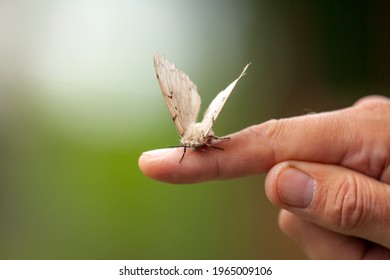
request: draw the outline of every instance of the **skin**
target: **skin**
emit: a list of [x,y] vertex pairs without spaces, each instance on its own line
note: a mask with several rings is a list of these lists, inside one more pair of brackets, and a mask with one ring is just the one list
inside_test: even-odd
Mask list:
[[341,110],[270,121],[249,127],[229,136],[231,140],[218,143],[219,147],[225,148],[224,152],[205,153],[200,151],[187,153],[179,169],[178,164],[183,149],[168,149],[156,150],[143,153],[139,159],[139,167],[144,174],[156,180],[178,184],[202,182],[210,180],[238,178],[267,172],[265,188],[268,199],[282,209],[279,216],[279,225],[282,231],[302,248],[311,259],[390,259],[390,99],[379,96],[370,96],[360,100],[350,107]]

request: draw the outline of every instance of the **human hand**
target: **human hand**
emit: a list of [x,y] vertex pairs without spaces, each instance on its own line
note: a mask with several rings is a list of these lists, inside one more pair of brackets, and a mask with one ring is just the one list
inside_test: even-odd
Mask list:
[[310,258],[319,259],[369,259],[390,258],[390,99],[384,97],[374,96],[364,98],[351,107],[342,110],[278,120],[273,120],[247,128],[230,136],[230,141],[222,141],[217,145],[226,149],[222,152],[205,153],[201,152],[188,153],[180,165],[181,149],[165,149],[146,152],[139,158],[139,166],[144,174],[154,179],[172,183],[192,183],[216,179],[228,179],[268,172],[265,184],[266,193],[270,201],[285,210],[280,211],[279,224],[283,232],[298,243]]

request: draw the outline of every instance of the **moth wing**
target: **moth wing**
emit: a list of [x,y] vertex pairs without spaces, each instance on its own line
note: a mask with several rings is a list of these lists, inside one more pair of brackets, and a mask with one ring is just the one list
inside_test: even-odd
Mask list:
[[201,123],[202,124],[202,128],[206,136],[209,133],[213,125],[224,105],[226,101],[230,95],[232,91],[241,77],[244,76],[246,71],[250,64],[249,62],[244,68],[239,77],[235,80],[229,85],[228,84],[227,88],[219,93],[210,104],[208,108],[205,113],[204,117]]
[[192,82],[186,74],[177,68],[174,64],[158,53],[155,53],[154,58],[154,65],[158,81],[166,104],[170,114],[180,135],[183,136],[189,125],[190,125],[196,122],[200,107],[201,101],[199,94],[198,94],[196,85]]

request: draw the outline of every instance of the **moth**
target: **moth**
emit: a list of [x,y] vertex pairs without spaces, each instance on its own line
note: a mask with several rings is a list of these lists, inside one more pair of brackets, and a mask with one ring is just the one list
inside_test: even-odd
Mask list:
[[162,55],[155,53],[154,58],[154,65],[158,82],[160,87],[166,104],[173,121],[180,136],[180,145],[175,147],[183,147],[183,153],[180,159],[179,164],[182,161],[188,148],[192,151],[201,150],[205,150],[206,147],[210,147],[223,150],[223,148],[213,146],[212,141],[228,139],[215,136],[212,127],[224,105],[239,79],[244,75],[250,63],[245,66],[239,77],[235,80],[216,96],[207,109],[201,122],[197,122],[197,119],[201,103],[201,99],[196,86],[184,72],[180,70],[171,62]]

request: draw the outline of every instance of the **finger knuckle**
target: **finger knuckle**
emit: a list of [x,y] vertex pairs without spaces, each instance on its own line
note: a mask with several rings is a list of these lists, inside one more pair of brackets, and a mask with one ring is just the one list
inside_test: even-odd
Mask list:
[[280,132],[280,126],[281,120],[272,119],[263,123],[256,125],[251,126],[247,128],[248,132],[254,136],[255,137],[259,137],[268,139],[272,139],[279,130]]
[[340,230],[346,230],[351,231],[355,230],[359,228],[363,225],[362,221],[364,220],[363,213],[364,215],[364,200],[361,193],[359,189],[360,184],[359,184],[357,176],[352,174],[341,178],[336,189],[338,190],[333,192],[335,193],[329,195],[328,198],[325,216],[329,218],[331,223],[335,225]]
[[257,138],[261,139],[261,141],[265,143],[269,143],[270,153],[269,158],[270,156],[270,167],[277,163],[282,159],[278,158],[277,147],[281,145],[287,139],[288,139],[287,135],[288,131],[286,128],[286,119],[280,119],[278,120],[274,119],[265,122],[258,126],[250,128],[250,133],[255,134]]
[[370,95],[372,96],[366,96],[360,99],[356,102],[355,101],[355,106],[358,106],[369,109],[376,109],[379,107],[386,106],[390,106],[390,99],[384,96],[374,95]]

